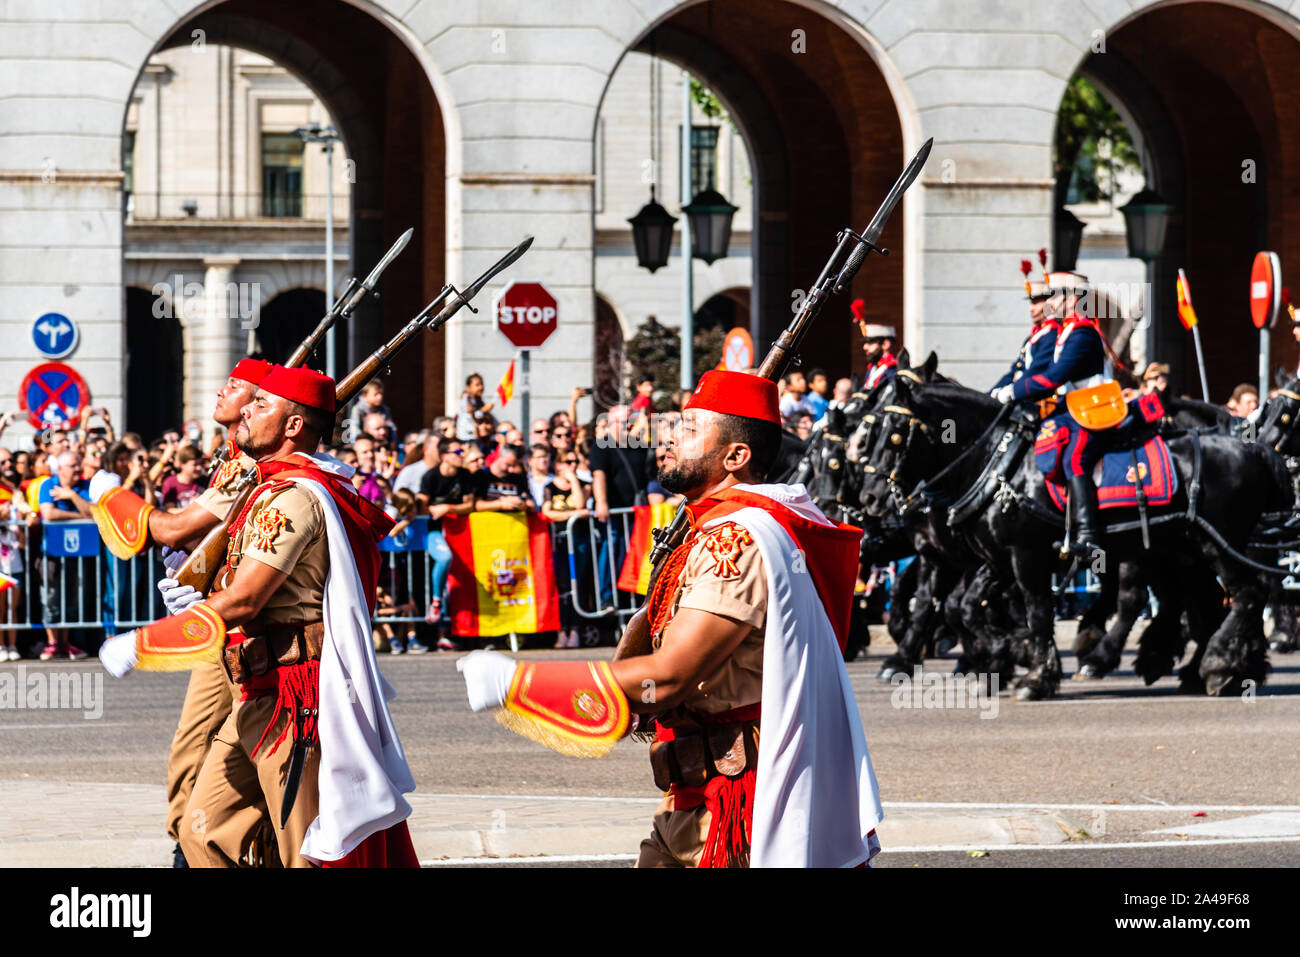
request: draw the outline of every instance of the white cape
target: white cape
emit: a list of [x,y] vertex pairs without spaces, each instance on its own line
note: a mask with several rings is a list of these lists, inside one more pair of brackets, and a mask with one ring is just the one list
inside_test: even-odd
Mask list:
[[[316,481],[298,477],[292,479],[316,495],[321,504],[327,529],[330,560],[325,587],[323,611],[325,631],[320,663],[318,731],[320,752],[318,817],[310,824],[299,853],[312,862],[335,861],[347,855],[366,838],[407,818],[412,808],[403,796],[416,788],[386,702],[397,694],[380,673],[373,647],[367,598],[337,506],[328,490]],[[340,474],[348,467],[331,468],[332,461],[320,456],[315,465]]]
[[[761,731],[751,845],[751,867],[855,867],[871,859],[880,849],[873,831],[884,816],[857,706],[838,641],[810,574],[795,559],[797,544],[780,524],[765,510],[751,506],[706,523],[705,528],[732,521],[748,530],[760,548],[766,570],[769,599],[764,637]],[[735,489],[772,498],[809,520],[831,525],[800,485],[738,485]]]

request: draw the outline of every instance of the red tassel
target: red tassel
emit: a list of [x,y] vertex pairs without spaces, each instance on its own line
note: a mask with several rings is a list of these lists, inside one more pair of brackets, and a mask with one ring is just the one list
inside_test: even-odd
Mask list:
[[698,867],[703,868],[716,868],[748,865],[756,778],[755,769],[749,769],[736,778],[719,777],[712,780],[705,787],[705,805],[711,816],[710,827]]
[[267,754],[274,754],[279,746],[291,732],[296,736],[297,716],[304,707],[311,712],[303,718],[303,735],[310,747],[317,744],[317,726],[319,706],[319,660],[310,660],[302,663],[277,668],[277,701],[270,721],[250,756],[254,757],[274,726],[282,709],[289,711],[289,719]]

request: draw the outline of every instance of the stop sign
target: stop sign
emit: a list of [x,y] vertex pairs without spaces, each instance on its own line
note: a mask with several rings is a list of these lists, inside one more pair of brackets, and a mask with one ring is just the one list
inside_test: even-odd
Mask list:
[[1280,308],[1281,286],[1280,262],[1275,252],[1261,251],[1256,255],[1252,268],[1250,298],[1252,320],[1255,326],[1260,329],[1273,326]]
[[558,328],[558,311],[556,298],[540,283],[527,281],[511,281],[494,302],[495,323],[498,330],[518,349],[531,349],[540,347]]

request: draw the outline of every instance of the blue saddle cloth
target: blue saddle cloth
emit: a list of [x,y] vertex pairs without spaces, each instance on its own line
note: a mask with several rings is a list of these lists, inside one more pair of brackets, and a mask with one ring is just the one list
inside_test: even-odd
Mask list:
[[[1162,437],[1157,435],[1151,438],[1136,450],[1137,460],[1136,475],[1131,451],[1124,450],[1105,453],[1100,463],[1101,475],[1097,483],[1099,505],[1101,509],[1137,506],[1136,476],[1140,474],[1148,505],[1164,505],[1171,501],[1178,488],[1178,476],[1167,445]],[[1063,510],[1066,502],[1065,486],[1049,479],[1047,483],[1048,492],[1056,507]],[[1036,455],[1044,454],[1036,449]]]

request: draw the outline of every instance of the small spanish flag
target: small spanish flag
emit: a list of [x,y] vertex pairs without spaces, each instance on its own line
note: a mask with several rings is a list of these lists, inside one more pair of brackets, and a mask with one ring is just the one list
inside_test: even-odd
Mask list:
[[679,506],[668,503],[634,507],[634,522],[626,555],[617,582],[618,589],[643,595],[648,594],[650,574],[652,567],[648,557],[653,546],[652,530],[669,526]]
[[1184,272],[1180,267],[1176,281],[1177,303],[1177,310],[1179,319],[1184,328],[1189,331],[1199,323],[1192,305],[1189,284]]
[[14,496],[15,489],[7,483],[0,481],[0,504],[11,502]]
[[0,595],[19,584],[17,579],[3,573],[0,573]]
[[509,402],[513,395],[514,381],[514,368],[516,363],[512,360],[501,381],[497,387],[497,395],[500,401],[500,406],[504,407]]

